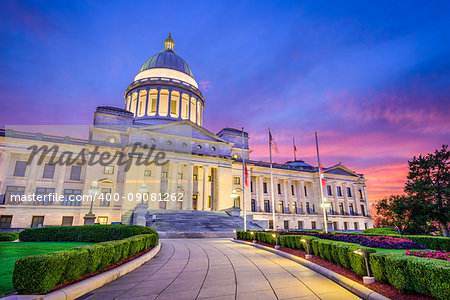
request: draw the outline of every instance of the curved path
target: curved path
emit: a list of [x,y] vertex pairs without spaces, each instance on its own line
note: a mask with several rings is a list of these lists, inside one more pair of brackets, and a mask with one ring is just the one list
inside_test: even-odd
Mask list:
[[246,245],[235,243],[227,239],[163,239],[161,249],[158,255],[142,266],[126,275],[78,299],[100,300],[113,299],[172,299],[275,299],[343,299],[348,300],[360,298],[334,282],[315,272],[294,262],[269,252]]

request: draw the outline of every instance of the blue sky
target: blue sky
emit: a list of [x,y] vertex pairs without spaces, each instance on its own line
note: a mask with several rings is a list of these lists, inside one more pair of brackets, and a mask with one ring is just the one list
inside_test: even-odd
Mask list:
[[253,159],[267,159],[267,128],[271,127],[281,151],[276,161],[283,162],[292,157],[291,140],[295,136],[302,159],[315,164],[313,136],[315,131],[319,132],[321,151],[325,165],[341,163],[369,177],[369,194],[376,198],[400,191],[406,176],[406,161],[414,155],[430,152],[450,141],[450,33],[450,1],[139,1],[4,1],[0,3],[0,117],[1,127],[13,124],[48,124],[52,125],[91,124],[95,107],[102,105],[124,107],[123,93],[147,58],[163,49],[163,41],[170,31],[176,43],[175,51],[188,62],[206,98],[205,127],[216,133],[223,127],[245,127],[250,134]]

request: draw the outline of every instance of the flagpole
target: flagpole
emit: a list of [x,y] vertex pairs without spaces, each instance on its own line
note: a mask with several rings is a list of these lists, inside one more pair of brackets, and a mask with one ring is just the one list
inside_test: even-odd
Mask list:
[[245,196],[245,184],[246,180],[245,175],[245,167],[244,148],[244,127],[242,127],[242,180],[242,190],[243,204],[243,208],[244,214],[243,212],[244,218],[244,231],[247,231],[247,220]]
[[274,190],[273,183],[273,179],[272,160],[272,145],[270,127],[269,130],[269,145],[270,163],[270,170],[271,188],[271,194],[272,210],[273,226],[273,230],[276,231],[277,226],[276,228],[275,209]]
[[318,162],[319,176],[320,195],[321,197],[321,204],[323,211],[324,225],[324,229],[325,233],[328,233],[328,223],[327,216],[324,193],[323,190],[323,177],[320,160],[319,154],[318,141],[317,132],[315,132],[316,149]]

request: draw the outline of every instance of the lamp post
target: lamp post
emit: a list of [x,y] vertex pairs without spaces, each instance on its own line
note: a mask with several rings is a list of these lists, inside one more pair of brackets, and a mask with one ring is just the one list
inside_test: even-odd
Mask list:
[[322,208],[324,212],[324,230],[327,234],[328,232],[328,218],[326,218],[326,209],[330,208],[331,207],[331,203],[326,201],[328,200],[324,197],[322,200],[322,203],[320,205]]
[[250,232],[250,233],[252,237],[252,242],[255,243],[256,243],[255,236],[254,237],[254,232]]
[[278,244],[278,236],[276,233],[272,234],[272,235],[275,239],[275,249],[279,249],[280,247]]
[[375,282],[375,277],[372,277],[370,273],[370,270],[368,258],[368,253],[366,249],[358,249],[353,252],[364,257],[366,266],[367,276],[364,276],[363,279],[363,283],[366,284],[370,284]]
[[306,243],[306,247],[307,253],[305,256],[306,259],[311,259],[312,257],[312,255],[310,254],[308,241],[305,239],[301,239],[301,242]]
[[[240,207],[236,206],[236,199],[239,198],[239,193],[243,192],[243,190],[239,188],[237,188],[232,190],[231,197],[233,200],[233,206],[231,210],[231,215],[234,216],[240,216],[240,211],[241,211]],[[246,231],[246,223],[245,223],[244,224],[244,231]],[[244,219],[244,223],[245,221]],[[243,200],[244,202],[244,199]]]
[[84,225],[91,225],[95,224],[95,220],[96,218],[94,213],[93,215],[93,204],[96,196],[98,192],[99,186],[98,188],[98,183],[97,181],[93,181],[91,187],[90,187],[88,192],[91,198],[90,208],[88,213],[84,215]]

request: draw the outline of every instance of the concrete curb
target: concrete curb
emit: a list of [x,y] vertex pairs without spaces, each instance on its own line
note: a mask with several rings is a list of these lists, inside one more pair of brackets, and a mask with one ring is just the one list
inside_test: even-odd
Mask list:
[[358,296],[364,299],[371,300],[388,300],[390,299],[346,277],[321,266],[299,257],[285,252],[261,245],[239,240],[232,239],[233,242],[244,244],[256,247],[273,253],[293,261],[302,265],[328,278],[342,286]]
[[16,295],[0,298],[3,300],[40,300],[44,299],[55,300],[70,300],[75,299],[104,285],[134,270],[148,261],[156,255],[160,251],[161,245],[160,241],[157,246],[152,249],[147,253],[132,260],[124,264],[105,272],[99,274],[76,283],[58,290],[45,295]]

